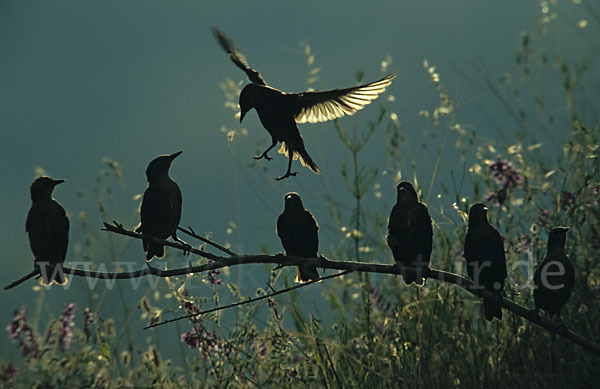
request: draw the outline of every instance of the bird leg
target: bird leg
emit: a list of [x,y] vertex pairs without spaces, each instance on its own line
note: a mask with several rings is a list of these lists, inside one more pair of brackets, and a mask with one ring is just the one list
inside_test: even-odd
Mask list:
[[283,176],[275,178],[278,181],[282,180],[291,176],[296,176],[297,172],[291,172],[291,168],[293,160],[293,154],[294,154],[292,150],[289,150],[289,159],[288,168],[286,172]]
[[272,157],[269,157],[267,154],[270,150],[276,146],[277,142],[277,140],[273,138],[272,139],[272,143],[261,155],[253,157],[254,159],[259,160],[263,158],[264,158],[268,161],[272,160]]
[[172,238],[176,241],[183,245],[184,245],[183,254],[185,256],[187,256],[190,252],[192,248],[192,246],[186,242],[177,237],[176,233],[173,233]]

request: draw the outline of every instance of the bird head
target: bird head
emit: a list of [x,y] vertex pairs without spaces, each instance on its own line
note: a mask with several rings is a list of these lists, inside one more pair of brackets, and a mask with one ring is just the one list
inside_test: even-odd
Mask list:
[[566,240],[566,235],[569,229],[570,228],[561,226],[551,229],[548,240],[548,250],[550,251],[554,249],[560,249],[560,250],[564,249],[565,244]]
[[150,181],[155,178],[168,177],[169,169],[173,160],[184,151],[180,151],[169,155],[162,155],[158,157],[151,161],[146,170],[146,174],[148,181]]
[[397,187],[397,203],[414,203],[418,202],[417,194],[412,184],[408,181],[404,181],[399,183]]
[[31,194],[31,198],[34,199],[48,198],[52,196],[51,195],[56,185],[65,182],[65,180],[56,180],[46,176],[42,176],[35,179],[30,188]]
[[469,224],[476,223],[481,223],[487,221],[487,217],[488,209],[483,203],[476,203],[470,208],[469,215]]
[[240,123],[241,123],[247,112],[256,106],[256,102],[260,87],[256,84],[250,83],[243,88],[240,94],[239,100],[240,110]]
[[301,198],[299,194],[295,192],[290,192],[285,195],[285,209],[304,209],[303,204]]

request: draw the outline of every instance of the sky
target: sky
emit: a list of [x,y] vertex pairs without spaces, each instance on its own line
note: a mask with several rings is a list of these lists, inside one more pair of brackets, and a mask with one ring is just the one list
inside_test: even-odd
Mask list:
[[[300,126],[307,148],[324,173],[318,176],[298,165],[299,176],[276,183],[272,178],[284,173],[287,160],[273,152],[273,161],[254,163],[251,157],[268,144],[267,134],[252,111],[241,126],[224,105],[223,80],[246,83],[245,75],[231,63],[214,40],[209,27],[218,26],[236,42],[254,68],[259,70],[269,85],[290,92],[306,90],[309,69],[304,49],[308,44],[320,71],[314,89],[331,89],[355,85],[355,74],[360,69],[366,82],[382,77],[381,64],[388,55],[393,60],[387,70],[399,73],[385,96],[354,116],[339,121],[349,131],[353,125],[363,128],[376,118],[381,104],[400,118],[409,144],[414,144],[419,180],[429,184],[442,136],[431,133],[419,112],[439,105],[439,96],[422,64],[425,59],[436,68],[448,93],[461,103],[461,117],[484,137],[517,132],[493,94],[472,81],[474,63],[493,80],[515,69],[515,58],[525,30],[534,31],[543,13],[539,1],[424,0],[420,1],[217,1],[13,1],[0,1],[0,148],[3,183],[0,234],[5,263],[2,281],[5,285],[32,270],[32,257],[24,230],[25,218],[30,205],[29,186],[42,167],[50,176],[68,180],[53,193],[70,215],[71,231],[67,261],[81,261],[92,254],[109,264],[112,256],[101,223],[95,191],[101,188],[105,213],[132,228],[139,219],[136,209],[147,182],[144,173],[148,162],[159,155],[184,150],[170,170],[183,191],[183,225],[190,225],[199,233],[211,232],[216,242],[230,242],[237,251],[247,253],[282,251],[275,232],[275,220],[283,208],[283,194],[296,190],[321,224],[321,251],[328,252],[338,234],[323,197],[330,192],[344,205],[352,204],[341,175],[341,164],[351,161],[331,123]],[[92,293],[79,278],[67,292],[57,287],[45,292],[35,291],[33,279],[0,296],[3,309],[0,323],[8,323],[13,310],[27,306],[32,311],[38,294],[46,293],[48,303],[41,309],[48,317],[57,316],[65,302],[76,301],[83,306],[100,295],[105,302],[99,309],[108,315],[121,292],[96,287]],[[375,184],[381,188],[381,198],[368,197],[367,204],[390,210],[395,200],[395,184],[384,153],[386,137],[382,126],[360,156],[362,163],[379,167]],[[558,31],[562,33],[561,50],[578,50],[597,37],[598,22],[581,31],[572,27],[589,13],[584,6],[561,0],[551,10],[559,10]],[[142,244],[114,237],[122,260],[143,264]],[[465,168],[450,149],[438,173],[448,185],[450,174]],[[244,269],[243,281],[250,287],[262,286],[266,278],[264,267],[257,265]],[[105,157],[117,162],[123,174],[122,184],[99,171],[106,170]],[[143,295],[124,286],[131,310]],[[93,249],[87,249],[81,212],[85,213]],[[440,178],[431,189],[432,196],[442,192]],[[238,134],[230,144],[226,134],[234,129]],[[7,339],[0,336],[0,343],[14,352]],[[428,142],[427,152],[416,145]]]

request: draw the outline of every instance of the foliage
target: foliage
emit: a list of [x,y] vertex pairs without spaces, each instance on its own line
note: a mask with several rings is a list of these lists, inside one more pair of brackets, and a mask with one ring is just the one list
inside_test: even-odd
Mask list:
[[[178,362],[160,357],[160,348],[150,335],[145,348],[126,346],[121,335],[131,329],[115,327],[115,321],[85,309],[78,317],[75,304],[67,304],[58,318],[49,322],[43,332],[38,332],[24,309],[16,312],[6,331],[22,354],[22,360],[4,362],[0,368],[0,385],[58,388],[63,385],[87,387],[264,387],[452,387],[591,387],[600,377],[598,358],[512,314],[505,314],[502,321],[485,322],[479,301],[460,289],[429,279],[423,288],[408,287],[397,277],[363,274],[352,274],[328,281],[318,305],[329,308],[330,318],[318,319],[301,302],[297,292],[237,308],[233,320],[216,313],[190,318],[176,341],[186,348]],[[557,57],[551,62],[546,55],[548,17],[545,9],[539,32],[524,34],[517,56],[517,73],[504,75],[497,83],[481,77],[506,110],[514,135],[497,140],[482,137],[459,118],[460,106],[445,88],[436,69],[426,61],[424,67],[440,100],[438,107],[420,112],[429,130],[445,134],[430,181],[419,179],[418,160],[414,158],[400,117],[382,107],[362,135],[356,121],[350,132],[335,123],[343,147],[349,152],[352,168],[343,167],[341,173],[355,204],[349,209],[328,196],[330,215],[336,224],[340,242],[328,252],[329,257],[362,259],[391,257],[383,239],[391,203],[367,207],[363,199],[368,195],[378,198],[377,167],[358,164],[358,155],[374,133],[386,127],[389,178],[396,182],[409,170],[422,198],[428,201],[435,220],[433,267],[463,273],[462,245],[469,204],[483,200],[489,204],[491,220],[504,237],[509,275],[504,294],[519,304],[532,307],[531,277],[536,264],[544,258],[547,234],[552,225],[570,226],[567,250],[576,269],[576,286],[562,318],[571,329],[596,342],[600,342],[600,182],[599,149],[600,123],[587,113],[594,102],[577,99],[580,82],[587,74],[589,62]],[[233,282],[225,284],[216,271],[207,275],[168,280],[156,290],[164,296],[162,307],[152,306],[150,290],[139,303],[142,319],[156,323],[166,311],[188,314],[201,311],[203,306],[217,306],[223,298],[239,301],[247,299]],[[456,155],[468,166],[465,173],[473,184],[466,190],[452,178],[453,192],[444,180],[445,195],[456,199],[450,208],[431,198],[433,184],[439,180],[438,168],[454,138]],[[547,97],[561,90],[564,116],[547,109]],[[229,107],[234,108],[240,84],[230,81],[224,84]],[[313,85],[319,72],[309,46],[304,47],[310,69],[308,83]],[[283,271],[271,270],[268,288],[288,285]],[[212,296],[193,296],[192,282],[202,282],[211,286]],[[541,89],[535,87],[542,72],[556,82]],[[231,143],[246,130],[223,129]],[[257,295],[270,292],[259,288]],[[100,211],[104,209],[98,193]]]

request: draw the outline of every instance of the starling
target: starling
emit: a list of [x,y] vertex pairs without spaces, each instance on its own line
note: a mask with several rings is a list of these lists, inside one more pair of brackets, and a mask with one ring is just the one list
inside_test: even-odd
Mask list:
[[423,273],[422,269],[429,265],[432,248],[432,239],[433,231],[431,219],[425,204],[418,201],[417,194],[414,188],[410,182],[404,181],[397,186],[397,201],[391,212],[388,225],[387,245],[391,248],[395,261],[407,267],[416,268],[417,271],[406,269],[404,276],[405,284],[410,285],[413,281],[418,285],[424,285]]
[[565,248],[566,234],[569,228],[563,227],[556,227],[551,230],[548,240],[546,259],[539,265],[534,274],[534,298],[536,310],[541,309],[549,313],[550,317],[556,316],[560,317],[560,311],[567,303],[574,285],[574,268],[565,252]]
[[[176,232],[181,217],[182,199],[181,192],[178,184],[169,177],[169,169],[173,160],[184,151],[180,151],[170,155],[161,155],[149,163],[146,172],[148,186],[144,194],[141,209],[141,223],[134,231],[160,239],[167,239],[170,235],[177,241],[189,247],[189,245],[177,237]],[[163,245],[149,240],[143,240],[143,247],[146,254],[146,261],[151,261],[153,257],[162,258],[165,254]]]
[[[318,224],[310,212],[304,208],[302,201],[298,193],[292,192],[285,195],[285,205],[284,210],[277,220],[277,233],[288,256],[289,255],[305,258],[317,258],[318,244]],[[295,282],[305,282],[320,278],[315,265],[301,265],[297,267]]]
[[[469,222],[464,244],[464,256],[467,262],[467,270],[476,287],[482,287],[495,294],[498,300],[501,298],[501,294],[507,274],[504,248],[502,238],[496,229],[489,224],[487,217],[488,208],[483,203],[476,203],[471,208],[469,212]],[[501,320],[502,316],[501,306],[498,301],[493,301],[484,299],[483,305],[485,318],[490,322],[495,317]]]
[[31,193],[32,205],[27,217],[26,226],[31,248],[35,258],[35,266],[39,266],[41,275],[40,283],[45,286],[49,286],[54,282],[61,285],[67,284],[68,279],[62,270],[62,264],[65,259],[68,246],[69,222],[65,210],[56,200],[51,197],[55,186],[65,181],[63,180],[55,180],[49,177],[43,176],[37,178],[32,184],[30,189]]
[[318,174],[320,170],[306,150],[296,123],[314,123],[327,121],[353,114],[377,98],[391,83],[396,74],[389,75],[377,81],[367,84],[348,88],[325,91],[314,91],[299,93],[286,93],[268,86],[260,74],[249,66],[244,56],[228,36],[218,29],[213,27],[213,33],[220,44],[235,64],[246,73],[251,83],[245,86],[241,92],[239,102],[241,112],[240,123],[250,109],[255,108],[263,127],[271,134],[272,144],[261,154],[253,158],[271,160],[267,153],[281,141],[279,152],[289,157],[287,172],[276,180],[280,180],[297,174],[291,172],[292,160],[299,158],[302,164]]

